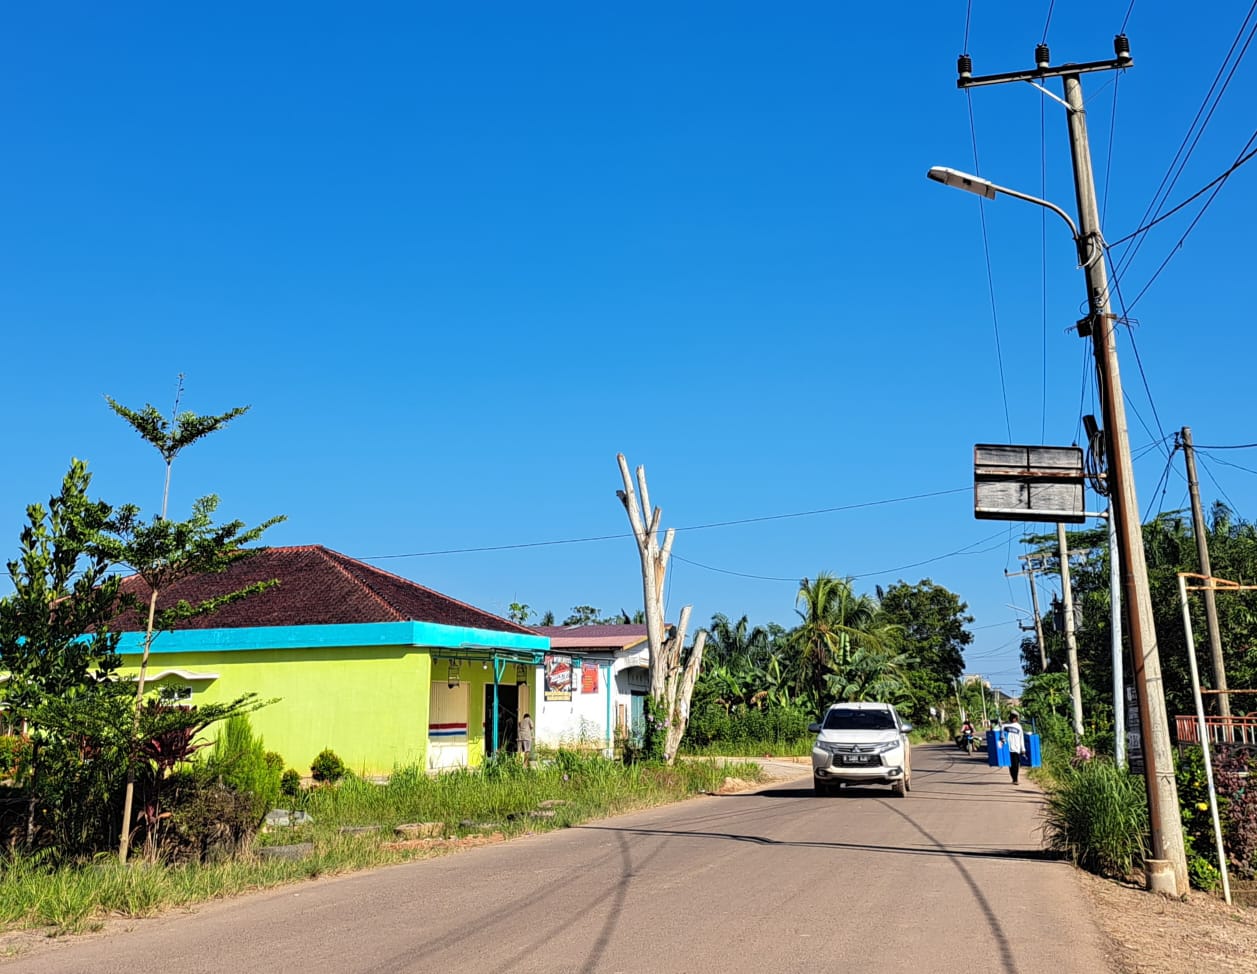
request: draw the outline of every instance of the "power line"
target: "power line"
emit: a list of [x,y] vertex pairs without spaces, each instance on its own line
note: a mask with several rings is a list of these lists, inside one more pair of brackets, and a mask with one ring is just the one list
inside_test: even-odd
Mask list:
[[1049,29],[1054,9],[1054,4],[1055,0],[1050,0],[1044,26],[1041,44],[1042,43],[1047,43]]
[[[913,563],[883,570],[852,574],[848,577],[858,579],[889,574],[959,556],[985,553],[999,548],[1002,542],[989,548],[973,550],[979,546],[1004,533],[1002,528],[998,532],[952,551]],[[727,569],[707,564],[673,553],[671,557],[693,566],[717,573],[756,580],[788,582],[798,584],[801,576],[767,576]]]
[[[1115,247],[1127,242],[1148,231],[1153,227],[1167,219],[1187,206],[1217,184],[1224,181],[1234,172],[1257,155],[1257,148],[1242,155],[1225,171],[1168,211],[1122,238],[1112,243],[1106,243],[1106,247]],[[1257,131],[1248,141],[1249,146],[1257,136]]]
[[[903,502],[969,492],[973,488],[967,487],[956,488],[798,512],[759,516],[685,526],[674,528],[678,532],[699,530],[857,510]],[[363,561],[375,561],[405,558],[511,550],[626,539],[634,536],[630,533],[612,534],[531,542],[431,550],[362,557]]]
[[1196,446],[1195,449],[1200,450],[1221,450],[1250,449],[1257,448],[1257,443],[1250,443],[1246,444],[1221,445],[1201,446]]
[[[1133,309],[1153,284],[1180,249],[1190,233],[1196,226],[1225,184],[1224,178],[1215,187],[1207,200],[1149,280],[1138,293],[1129,306],[1129,311]],[[1241,152],[1246,152],[1257,139],[1257,131],[1255,131]]]
[[[1257,469],[1255,469],[1231,462],[1215,456],[1208,454],[1213,461],[1239,470],[1257,475]],[[1197,447],[1196,449],[1198,454],[1207,448]]]
[[[1242,516],[1234,502],[1214,476],[1208,466],[1201,460],[1199,464],[1200,468],[1203,469],[1232,510],[1243,520]],[[1196,459],[1200,460],[1199,455]]]
[[998,549],[1003,543],[1002,541],[989,547],[975,550],[975,546],[991,540],[1004,532],[1002,530],[992,535],[974,542],[960,549],[924,560],[879,571],[868,572],[853,574],[851,578],[865,578],[894,573],[936,562],[952,557],[987,553]]
[[1129,22],[1135,4],[1135,0],[1131,0],[1122,23],[1121,27],[1118,32],[1120,34],[1125,34],[1128,22]]
[[[993,279],[988,230],[985,215],[985,208],[979,199],[978,204],[988,282],[988,292],[992,315],[996,352],[1008,441],[1012,443],[1011,421],[999,328],[998,314]],[[980,175],[981,172],[976,134],[976,126],[971,91],[966,91],[975,174]]]
[[[1216,98],[1214,93],[1247,25],[1257,7],[1257,0],[1250,8],[1217,72],[1213,81],[1149,204],[1139,222],[1144,223],[1150,215],[1157,215],[1184,169],[1219,103],[1238,65],[1237,60]],[[1143,243],[1142,237],[1123,257],[1121,263],[1123,271],[1130,266]],[[1193,140],[1192,134],[1208,105],[1208,111]],[[1209,105],[1211,97],[1214,104]],[[1188,148],[1189,138],[1192,144]]]

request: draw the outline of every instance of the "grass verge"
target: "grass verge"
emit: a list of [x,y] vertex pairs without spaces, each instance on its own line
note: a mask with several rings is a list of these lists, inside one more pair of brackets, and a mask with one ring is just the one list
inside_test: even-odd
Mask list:
[[[385,786],[352,779],[307,793],[302,804],[313,821],[297,828],[277,830],[258,838],[257,847],[308,842],[314,851],[299,860],[267,858],[250,849],[223,863],[170,866],[141,863],[121,866],[109,855],[81,865],[56,867],[39,855],[0,860],[0,926],[4,929],[46,927],[53,936],[97,929],[107,917],[145,917],[169,909],[313,878],[444,854],[458,848],[458,839],[489,833],[511,836],[572,826],[589,820],[676,801],[718,789],[726,776],[757,781],[762,775],[757,765],[688,760],[671,767],[623,764],[597,757],[561,753],[529,769],[511,760],[476,771],[459,770],[432,777],[417,769],[400,769]],[[438,823],[448,842],[427,844],[398,843],[394,830],[398,825],[416,822]]]

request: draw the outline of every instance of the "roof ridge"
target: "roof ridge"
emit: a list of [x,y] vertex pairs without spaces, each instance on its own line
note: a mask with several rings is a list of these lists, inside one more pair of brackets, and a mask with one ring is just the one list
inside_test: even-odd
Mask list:
[[[316,546],[326,553],[337,557],[358,566],[407,586],[418,588],[432,595],[456,604],[468,610],[486,615],[519,628],[528,634],[537,634],[534,629],[469,603],[445,594],[413,580],[378,567],[367,562],[321,546]],[[371,591],[371,587],[361,583]],[[389,608],[393,608],[390,603]]]
[[368,584],[353,574],[341,560],[355,561],[357,560],[321,545],[308,546],[313,549],[339,573],[357,587],[365,591],[371,599],[391,613],[400,621],[405,621],[405,614]]

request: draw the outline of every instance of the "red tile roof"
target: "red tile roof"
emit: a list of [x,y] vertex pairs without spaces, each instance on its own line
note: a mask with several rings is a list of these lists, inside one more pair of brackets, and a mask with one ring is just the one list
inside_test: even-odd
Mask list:
[[[208,574],[186,579],[159,592],[159,609],[183,600],[195,604],[257,582],[277,580],[278,584],[207,614],[181,622],[180,629],[206,629],[419,621],[512,633],[535,634],[533,630],[481,610],[416,583],[318,545],[264,548],[238,561],[221,574]],[[111,627],[124,631],[143,630],[145,620],[133,611],[115,619]],[[151,589],[136,575],[123,580],[123,588],[147,604]]]

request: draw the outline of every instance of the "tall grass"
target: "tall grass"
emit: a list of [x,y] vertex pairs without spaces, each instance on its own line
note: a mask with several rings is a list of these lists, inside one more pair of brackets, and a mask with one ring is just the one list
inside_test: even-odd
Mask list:
[[1077,866],[1098,874],[1123,877],[1143,863],[1147,848],[1148,814],[1143,781],[1120,768],[1107,758],[1097,758],[1060,769],[1049,787],[1043,831],[1047,848],[1067,855]]
[[[512,759],[478,770],[458,770],[431,777],[418,768],[398,769],[385,786],[353,778],[307,791],[303,803],[313,824],[264,835],[261,845],[311,841],[314,853],[300,861],[243,856],[217,864],[134,864],[120,867],[112,857],[60,868],[41,855],[0,859],[0,926],[49,927],[56,933],[72,933],[95,928],[107,916],[141,917],[176,907],[319,876],[442,854],[449,848],[393,844],[395,826],[409,822],[442,822],[446,836],[459,836],[491,829],[507,835],[566,827],[597,817],[678,800],[718,788],[726,775],[756,781],[761,773],[755,765],[689,760],[672,767],[622,764],[601,758],[561,752],[529,769]],[[343,828],[375,828],[366,834],[346,833]],[[544,801],[560,802],[543,810]]]

